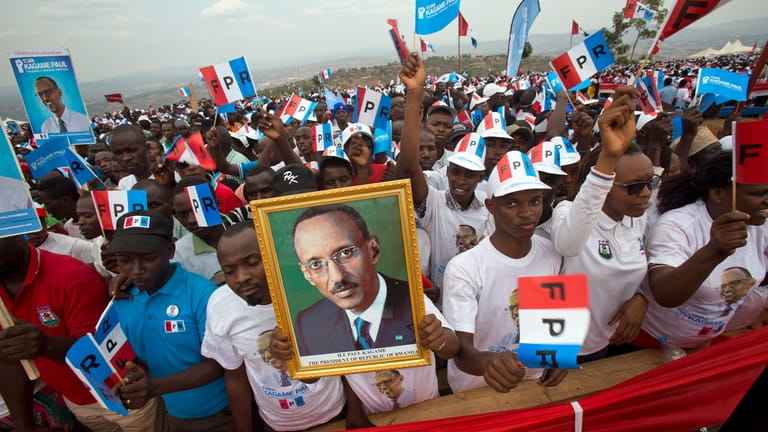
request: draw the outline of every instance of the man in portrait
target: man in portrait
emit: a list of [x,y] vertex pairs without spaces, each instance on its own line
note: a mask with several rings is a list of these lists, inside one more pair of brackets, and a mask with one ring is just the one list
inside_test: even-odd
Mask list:
[[408,282],[393,279],[376,271],[376,266],[382,255],[377,237],[370,234],[365,221],[355,209],[347,205],[338,204],[308,208],[296,219],[293,230],[293,241],[300,268],[306,280],[325,297],[299,313],[296,320],[296,335],[300,355],[313,355],[411,344],[415,343],[414,326],[410,302]]
[[53,133],[76,132],[86,132],[91,130],[91,123],[86,115],[73,111],[66,107],[62,100],[63,93],[56,81],[49,77],[41,76],[35,80],[35,88],[36,94],[44,105],[54,114],[42,123],[41,132],[47,134]]

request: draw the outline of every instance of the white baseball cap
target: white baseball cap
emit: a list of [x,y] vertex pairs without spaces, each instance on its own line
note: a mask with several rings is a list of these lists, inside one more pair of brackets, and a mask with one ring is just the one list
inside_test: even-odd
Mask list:
[[560,167],[560,150],[551,141],[544,141],[529,150],[528,155],[537,171],[555,175],[568,175]]
[[478,133],[484,138],[492,138],[490,137],[512,140],[512,137],[505,131],[505,121],[499,112],[489,112],[478,125],[476,131]]
[[517,151],[511,151],[504,155],[492,171],[488,181],[487,189],[490,197],[500,197],[508,194],[525,190],[547,190],[551,188],[540,180],[536,169],[531,161],[524,153]]
[[550,140],[558,149],[560,153],[560,167],[571,165],[580,161],[580,156],[578,152],[570,141],[564,137],[558,136],[550,139]]
[[343,130],[341,135],[342,143],[342,147],[346,145],[347,141],[356,133],[361,133],[368,137],[372,140],[373,139],[370,128],[366,125],[361,123],[349,123],[347,127]]
[[485,171],[485,164],[484,164],[486,149],[485,142],[482,136],[477,133],[471,133],[464,136],[457,144],[452,155],[448,158],[448,162],[455,164],[472,171]]

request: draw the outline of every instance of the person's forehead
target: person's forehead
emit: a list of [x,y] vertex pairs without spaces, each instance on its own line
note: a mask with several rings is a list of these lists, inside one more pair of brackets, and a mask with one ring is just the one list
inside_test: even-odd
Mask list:
[[255,254],[259,254],[258,242],[256,240],[256,236],[255,231],[247,229],[237,233],[232,236],[222,236],[217,246],[217,252],[222,263],[230,261],[235,261],[241,257],[249,257]]
[[191,205],[187,198],[186,193],[182,192],[174,195],[173,198],[173,205],[176,210],[191,210]]
[[113,152],[122,151],[135,151],[144,149],[146,146],[143,140],[139,139],[136,135],[129,133],[123,132],[125,133],[113,134],[110,140]]
[[443,110],[436,110],[429,114],[427,121],[430,122],[435,121],[444,122],[449,122],[453,123],[453,119],[447,111]]
[[315,236],[320,235],[324,238],[330,240],[336,234],[354,241],[355,237],[360,235],[356,226],[352,220],[345,214],[333,211],[315,216],[300,222],[296,229],[296,238],[302,238],[308,235]]
[[50,80],[46,78],[42,78],[44,79],[40,79],[35,82],[35,86],[38,88],[52,88],[54,87],[54,83]]

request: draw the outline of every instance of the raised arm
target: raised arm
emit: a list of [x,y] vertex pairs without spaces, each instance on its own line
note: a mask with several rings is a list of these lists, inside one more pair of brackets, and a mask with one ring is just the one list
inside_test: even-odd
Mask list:
[[423,95],[423,88],[426,78],[425,66],[417,53],[411,52],[403,63],[400,75],[401,80],[407,89],[405,115],[401,138],[401,153],[396,168],[396,178],[410,178],[414,203],[417,207],[426,199],[428,192],[428,186],[426,180],[419,164],[419,130],[421,122],[420,112]]
[[287,164],[302,164],[301,160],[291,147],[289,134],[283,123],[279,118],[272,114],[266,113],[262,111],[253,115],[258,116],[258,126],[262,133],[274,141],[283,161]]

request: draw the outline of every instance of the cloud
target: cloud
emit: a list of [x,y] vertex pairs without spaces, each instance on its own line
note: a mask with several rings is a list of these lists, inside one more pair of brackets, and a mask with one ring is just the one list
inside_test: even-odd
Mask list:
[[242,0],[219,0],[211,6],[204,8],[201,12],[201,17],[216,17],[240,15],[251,12],[256,8]]

